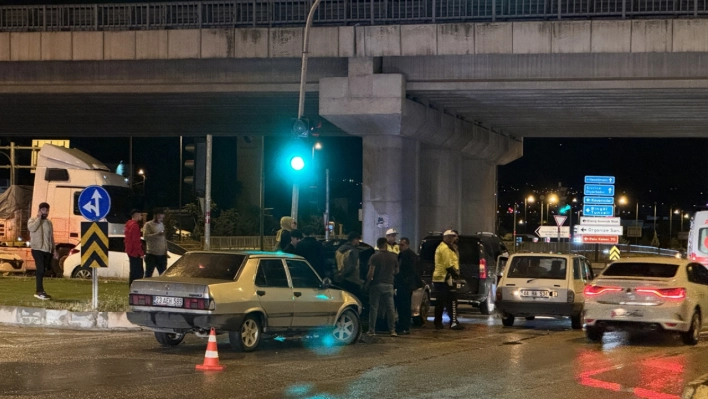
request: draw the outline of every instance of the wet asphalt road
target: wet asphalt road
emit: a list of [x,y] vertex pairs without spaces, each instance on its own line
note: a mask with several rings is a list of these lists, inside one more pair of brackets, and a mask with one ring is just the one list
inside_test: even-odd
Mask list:
[[220,360],[227,370],[217,373],[203,373],[193,369],[203,361],[206,340],[191,336],[175,348],[161,348],[150,332],[93,332],[0,326],[0,397],[21,398],[347,398],[599,398],[679,398],[684,384],[708,372],[708,336],[703,335],[701,343],[694,347],[683,346],[678,338],[659,334],[631,337],[623,333],[607,334],[602,344],[587,343],[582,331],[570,330],[570,320],[539,319],[532,321],[517,319],[514,328],[503,328],[498,318],[482,316],[475,310],[464,315],[465,331],[434,330],[430,325],[414,330],[412,335],[397,338],[379,337],[373,342],[338,348],[328,348],[315,339],[290,339],[283,341],[264,341],[258,351],[246,354],[232,352],[226,336],[218,336]]

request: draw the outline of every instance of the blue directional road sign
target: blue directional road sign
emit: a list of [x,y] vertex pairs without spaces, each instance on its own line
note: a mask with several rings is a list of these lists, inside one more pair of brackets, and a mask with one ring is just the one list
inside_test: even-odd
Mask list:
[[584,205],[583,210],[583,216],[614,216],[614,206],[590,205]]
[[583,204],[598,205],[610,205],[614,204],[614,197],[591,197],[593,196],[587,196],[583,197]]
[[87,219],[91,221],[98,221],[106,217],[110,210],[111,206],[111,200],[107,191],[102,186],[90,186],[81,191],[79,198],[79,209],[82,215]]
[[584,183],[589,184],[607,184],[614,185],[615,183],[615,177],[613,176],[585,176]]
[[584,194],[592,196],[614,196],[615,193],[615,189],[613,185],[605,185],[589,184],[584,185]]

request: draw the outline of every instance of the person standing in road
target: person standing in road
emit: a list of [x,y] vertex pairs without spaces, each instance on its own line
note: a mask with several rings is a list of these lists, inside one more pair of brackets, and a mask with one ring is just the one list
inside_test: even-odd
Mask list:
[[358,247],[361,238],[360,234],[354,232],[350,232],[347,238],[347,242],[340,246],[335,253],[335,259],[337,270],[335,273],[334,280],[339,286],[352,294],[362,301],[362,295],[361,290],[363,282],[360,276],[360,260]]
[[397,236],[398,232],[395,229],[391,228],[386,231],[387,248],[389,252],[391,252],[397,255],[401,252],[400,251],[399,245],[396,241]]
[[398,256],[399,266],[399,271],[395,278],[394,284],[395,292],[395,300],[396,310],[398,314],[398,320],[397,333],[401,335],[409,335],[412,315],[411,312],[411,300],[412,292],[417,288],[418,282],[417,269],[418,271],[418,257],[416,253],[410,249],[410,240],[404,236],[399,243],[401,251]]
[[302,233],[299,229],[295,229],[289,232],[290,242],[282,251],[289,254],[296,254],[297,249],[303,237]]
[[143,236],[146,242],[145,267],[145,277],[152,277],[156,268],[159,276],[165,271],[167,266],[167,242],[165,232],[165,227],[163,223],[164,219],[164,211],[157,208],[154,212],[153,219],[145,224],[143,228]]
[[142,215],[140,211],[133,209],[130,214],[132,218],[126,223],[124,231],[124,237],[125,251],[129,258],[129,265],[130,269],[129,278],[129,287],[134,280],[140,279],[144,278],[143,259],[145,255],[142,246],[140,232],[142,232],[138,223],[141,219]]
[[50,207],[48,203],[42,202],[39,206],[38,214],[34,217],[28,220],[28,229],[30,233],[30,243],[31,253],[34,259],[36,267],[35,278],[36,276],[36,291],[33,297],[43,300],[48,300],[52,298],[44,291],[43,282],[44,273],[51,265],[53,254],[56,259],[56,251],[54,247],[53,230],[52,222],[48,218],[49,209]]
[[396,337],[395,324],[394,291],[394,279],[399,267],[397,257],[395,253],[388,251],[388,243],[386,238],[382,237],[377,240],[377,246],[379,250],[370,258],[367,279],[370,283],[369,293],[370,299],[369,322],[369,335],[375,335],[379,305],[383,302],[387,319],[389,331],[392,337]]
[[304,257],[316,271],[320,277],[331,277],[331,273],[328,272],[325,267],[324,250],[322,245],[315,237],[315,229],[310,226],[305,226],[302,231],[304,238],[300,241],[295,250],[295,254]]
[[290,243],[290,234],[292,230],[297,228],[297,222],[293,218],[288,216],[283,216],[280,221],[281,228],[276,234],[276,245],[273,251],[285,251],[285,249]]
[[457,233],[452,230],[446,230],[443,235],[443,242],[440,243],[435,252],[435,266],[432,279],[436,295],[436,300],[434,324],[437,330],[443,328],[442,318],[445,308],[450,319],[450,328],[458,330],[465,329],[457,320],[457,302],[456,293],[452,290],[453,280],[459,276],[460,271],[459,262],[459,257],[456,248],[458,237]]

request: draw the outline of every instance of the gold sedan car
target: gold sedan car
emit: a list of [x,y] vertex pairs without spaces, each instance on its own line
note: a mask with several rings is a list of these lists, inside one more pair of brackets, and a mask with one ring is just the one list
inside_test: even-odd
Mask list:
[[298,335],[325,331],[336,344],[344,345],[356,342],[360,333],[359,317],[362,307],[361,303],[350,293],[330,286],[329,278],[322,280],[305,259],[298,256],[280,253],[241,251],[231,252],[209,251],[187,252],[161,276],[133,281],[130,290],[129,299],[131,307],[128,318],[132,323],[154,330],[157,341],[170,347],[179,344],[188,332],[205,337],[213,326],[219,333],[228,333],[232,349],[240,351],[254,351],[264,335]]

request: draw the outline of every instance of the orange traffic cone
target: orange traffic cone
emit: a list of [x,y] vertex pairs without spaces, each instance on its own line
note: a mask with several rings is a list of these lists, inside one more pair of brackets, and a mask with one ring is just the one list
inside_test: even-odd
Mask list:
[[205,355],[204,363],[200,365],[196,365],[196,370],[207,371],[221,371],[226,367],[219,364],[219,359],[218,352],[215,329],[211,328]]

